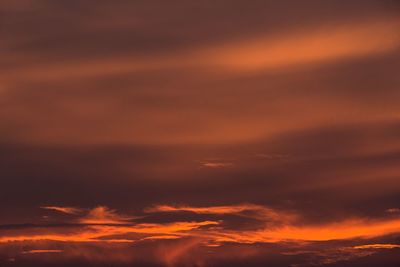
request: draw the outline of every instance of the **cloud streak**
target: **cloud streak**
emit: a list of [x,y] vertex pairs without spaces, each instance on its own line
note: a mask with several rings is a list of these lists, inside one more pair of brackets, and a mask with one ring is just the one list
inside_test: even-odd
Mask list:
[[400,248],[400,245],[396,244],[369,244],[365,245],[362,245],[353,247],[356,249],[389,249]]
[[76,215],[82,212],[82,209],[71,207],[52,206],[51,206],[43,206],[42,209],[51,210],[67,214]]
[[355,58],[373,54],[387,53],[395,50],[400,47],[400,38],[397,33],[400,22],[396,19],[388,20],[384,19],[381,21],[368,21],[358,25],[328,26],[310,33],[293,32],[285,36],[278,37],[276,40],[264,39],[260,38],[253,41],[247,41],[242,44],[225,45],[210,54],[216,64],[226,69],[239,72],[248,71],[283,69],[289,67],[307,64],[317,64],[332,61],[336,61],[351,58]]

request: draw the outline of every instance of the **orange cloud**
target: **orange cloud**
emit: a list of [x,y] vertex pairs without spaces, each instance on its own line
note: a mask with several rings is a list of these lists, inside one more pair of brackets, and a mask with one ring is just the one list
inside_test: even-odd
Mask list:
[[159,205],[149,208],[145,209],[145,211],[150,213],[153,212],[171,212],[188,211],[201,214],[228,214],[239,213],[248,210],[265,210],[266,208],[262,206],[250,204],[243,204],[241,205],[220,206],[204,207],[181,206],[163,205]]
[[[220,223],[213,221],[204,221],[200,222],[180,222],[161,224],[152,224],[148,223],[128,225],[91,225],[85,226],[71,233],[41,234],[32,233],[23,235],[13,235],[0,237],[0,243],[30,241],[38,241],[43,240],[67,242],[94,242],[117,243],[122,243],[131,242],[148,239],[171,239],[171,236],[182,237],[190,236],[195,233],[198,228],[205,226],[217,225]],[[114,236],[126,235],[129,234],[140,234],[145,237],[139,237],[131,239],[123,238],[114,238]]]
[[359,238],[370,238],[400,232],[400,219],[393,220],[371,221],[359,219],[354,219],[330,224],[307,226],[308,225],[302,226],[288,225],[280,226],[270,229],[270,228],[254,231],[213,231],[211,234],[215,242],[255,243],[284,242],[289,241],[293,242],[304,241],[318,241],[341,240]]
[[148,212],[169,212],[188,211],[203,214],[237,214],[241,212],[251,210],[260,212],[261,216],[255,216],[259,219],[263,219],[267,222],[271,218],[281,223],[274,227],[253,231],[241,231],[227,230],[219,228],[217,230],[211,229],[207,229],[203,231],[199,235],[213,242],[260,243],[269,242],[296,241],[324,241],[340,239],[367,238],[386,235],[392,233],[400,232],[400,220],[398,219],[371,221],[364,219],[353,219],[335,223],[320,225],[306,225],[298,226],[298,216],[289,213],[279,212],[257,205],[246,205],[204,207],[200,208],[185,206],[175,206],[161,205],[145,210]]

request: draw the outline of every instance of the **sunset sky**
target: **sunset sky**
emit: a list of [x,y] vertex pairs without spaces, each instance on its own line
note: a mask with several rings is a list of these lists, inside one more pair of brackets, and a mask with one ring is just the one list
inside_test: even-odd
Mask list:
[[1,0],[0,6],[0,267],[58,266],[63,267],[265,267],[384,267],[400,267],[400,2],[395,0],[34,0]]

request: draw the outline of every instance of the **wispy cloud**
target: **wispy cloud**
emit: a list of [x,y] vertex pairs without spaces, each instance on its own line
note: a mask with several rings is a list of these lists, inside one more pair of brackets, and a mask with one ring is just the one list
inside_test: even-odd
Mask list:
[[145,209],[145,211],[150,213],[153,212],[171,212],[188,211],[201,214],[231,214],[238,213],[242,212],[246,210],[262,210],[266,209],[263,206],[250,204],[243,204],[241,205],[218,206],[204,207],[183,206],[163,205],[158,205]]
[[300,225],[287,224],[281,227],[277,227],[273,229],[266,228],[261,230],[240,232],[230,231],[225,231],[221,234],[214,232],[215,241],[220,242],[256,243],[261,242],[281,242],[290,241],[294,242],[309,241],[320,241],[341,240],[345,240],[357,238],[371,238],[400,232],[400,219],[393,219],[377,221],[372,221],[360,219],[354,219],[352,220],[347,220],[335,223],[318,225]]
[[43,209],[56,211],[59,212],[67,214],[76,215],[83,212],[83,210],[79,208],[71,207],[53,206],[42,206],[41,208]]
[[263,220],[274,221],[282,223],[288,223],[294,220],[297,215],[292,212],[284,211],[278,211],[261,205],[249,204],[242,204],[238,205],[215,206],[207,207],[182,206],[164,205],[157,205],[145,209],[145,212],[149,213],[160,212],[179,212],[184,211],[191,212],[199,214],[235,214],[240,216],[256,218]]
[[233,163],[227,162],[201,162],[201,166],[203,167],[210,168],[222,168],[229,167],[233,166]]
[[358,57],[373,54],[383,53],[397,49],[400,45],[400,38],[397,33],[400,22],[395,19],[385,19],[376,21],[368,21],[353,25],[346,25],[322,26],[322,29],[308,32],[309,33],[297,32],[291,32],[286,36],[280,36],[276,39],[264,38],[254,38],[254,40],[247,40],[241,43],[229,44],[208,51],[208,59],[215,64],[228,70],[235,71],[252,71],[269,69],[282,69],[295,66],[307,64],[318,64],[322,62],[336,61],[342,59]]
[[388,213],[390,213],[395,214],[400,213],[400,209],[398,208],[390,208],[385,211]]
[[134,219],[134,217],[117,214],[116,211],[109,208],[105,206],[98,206],[98,207],[91,209],[86,216],[80,219],[81,224],[82,223],[91,224],[99,224],[126,223]]
[[50,249],[44,250],[46,249],[36,249],[38,250],[33,250],[23,251],[22,254],[35,254],[52,253],[60,253],[64,251],[62,250],[58,250]]
[[[199,222],[178,222],[161,224],[153,223],[127,224],[123,225],[119,224],[97,224],[99,223],[83,225],[74,232],[67,233],[38,233],[30,232],[29,234],[5,236],[0,237],[0,243],[34,241],[42,241],[46,240],[50,241],[73,242],[93,242],[116,243],[123,243],[132,242],[149,239],[169,239],[173,236],[180,238],[196,235],[196,229],[206,226],[218,225],[220,222],[212,221],[201,221]],[[115,236],[125,236],[131,234],[138,234],[138,236],[121,238],[115,238]]]
[[398,244],[368,244],[366,245],[361,245],[353,247],[356,249],[387,249],[400,248],[400,245]]

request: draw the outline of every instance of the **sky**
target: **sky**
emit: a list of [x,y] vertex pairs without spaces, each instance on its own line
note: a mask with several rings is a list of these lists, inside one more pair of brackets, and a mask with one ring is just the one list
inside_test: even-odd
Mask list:
[[125,267],[132,266],[155,267],[249,267],[256,266],[295,267],[319,266],[326,267],[394,267],[400,264],[400,2],[396,0],[280,0],[205,0],[201,1],[163,0],[2,0],[0,7],[0,267],[50,266],[71,267]]

